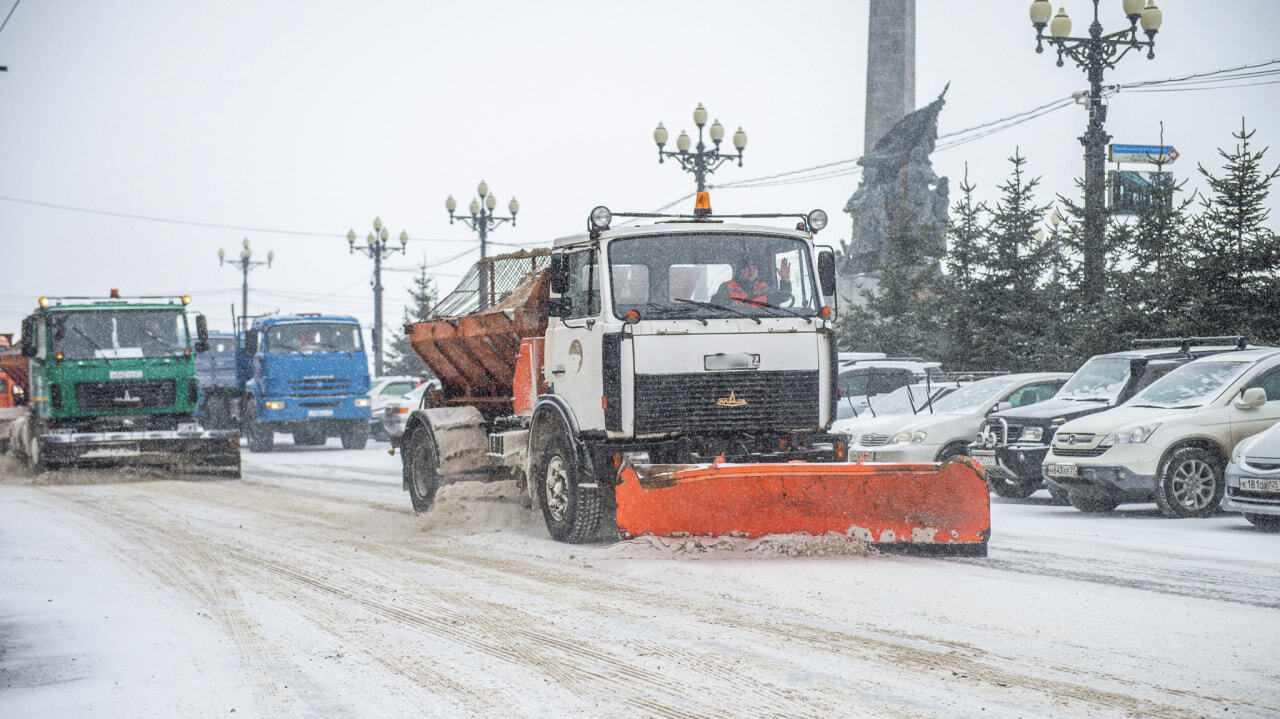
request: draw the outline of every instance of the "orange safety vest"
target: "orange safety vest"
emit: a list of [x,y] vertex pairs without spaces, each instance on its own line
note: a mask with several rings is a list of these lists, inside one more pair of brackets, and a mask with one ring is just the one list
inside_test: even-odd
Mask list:
[[752,292],[748,293],[741,285],[734,280],[731,280],[726,283],[729,298],[738,301],[749,301],[757,303],[767,304],[767,296],[768,284],[762,281],[757,282],[753,288]]

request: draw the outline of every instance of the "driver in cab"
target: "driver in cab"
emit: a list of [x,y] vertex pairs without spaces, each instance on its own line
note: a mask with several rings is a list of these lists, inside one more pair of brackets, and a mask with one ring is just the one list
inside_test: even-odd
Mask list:
[[712,304],[727,305],[731,300],[735,305],[760,306],[778,306],[784,301],[791,298],[790,265],[787,259],[782,259],[777,271],[777,289],[771,289],[769,283],[759,277],[759,272],[755,259],[745,259],[738,267],[734,278],[724,282],[710,300]]

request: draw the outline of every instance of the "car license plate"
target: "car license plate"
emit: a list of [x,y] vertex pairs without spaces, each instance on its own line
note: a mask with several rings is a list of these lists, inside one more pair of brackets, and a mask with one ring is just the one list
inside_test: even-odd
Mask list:
[[995,453],[990,451],[975,450],[971,452],[972,458],[976,460],[979,464],[985,468],[997,468],[997,462]]
[[1046,475],[1056,477],[1073,477],[1077,476],[1078,470],[1077,466],[1073,464],[1048,464],[1046,467]]
[[314,409],[308,411],[308,417],[333,417],[333,409]]
[[1247,491],[1280,492],[1280,479],[1271,479],[1248,477],[1242,477],[1240,480],[1240,489]]
[[139,446],[135,445],[121,445],[115,446],[99,447],[88,451],[81,455],[82,458],[123,457],[136,456],[140,454]]

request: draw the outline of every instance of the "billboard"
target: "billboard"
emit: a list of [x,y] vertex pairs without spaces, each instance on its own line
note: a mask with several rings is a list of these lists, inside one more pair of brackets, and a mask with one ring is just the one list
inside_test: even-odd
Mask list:
[[1130,215],[1145,211],[1149,212],[1162,208],[1168,211],[1172,206],[1172,191],[1174,184],[1172,173],[1115,170],[1108,173],[1109,198],[1109,209],[1112,214],[1125,214]]

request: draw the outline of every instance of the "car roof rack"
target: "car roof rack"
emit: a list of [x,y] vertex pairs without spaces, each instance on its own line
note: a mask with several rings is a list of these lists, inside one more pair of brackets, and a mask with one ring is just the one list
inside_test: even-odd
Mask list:
[[1131,344],[1135,347],[1142,345],[1178,345],[1181,352],[1188,353],[1193,343],[1201,345],[1212,344],[1234,344],[1236,348],[1242,350],[1247,348],[1247,341],[1243,335],[1234,335],[1230,336],[1202,336],[1175,338],[1155,338],[1133,339]]

